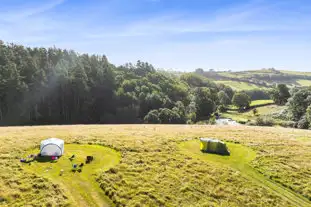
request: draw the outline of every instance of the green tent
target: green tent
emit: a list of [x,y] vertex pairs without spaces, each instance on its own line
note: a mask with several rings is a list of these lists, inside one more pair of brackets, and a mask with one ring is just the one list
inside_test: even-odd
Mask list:
[[230,153],[225,143],[217,139],[207,138],[200,138],[200,149],[202,152],[213,153],[223,155],[230,155]]

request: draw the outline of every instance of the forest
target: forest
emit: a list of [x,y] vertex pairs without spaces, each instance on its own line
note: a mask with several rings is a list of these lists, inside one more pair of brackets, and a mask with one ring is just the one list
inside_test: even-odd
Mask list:
[[6,44],[0,40],[0,125],[36,125],[59,124],[113,124],[148,123],[171,124],[190,124],[202,121],[212,124],[215,120],[215,114],[226,111],[228,105],[234,104],[241,110],[245,110],[249,107],[252,100],[272,98],[276,104],[289,106],[282,116],[289,120],[297,122],[305,121],[306,129],[311,121],[310,115],[310,88],[299,88],[295,87],[290,90],[282,83],[268,90],[259,89],[242,91],[235,91],[229,86],[215,82],[201,75],[197,72],[176,74],[157,70],[149,63],[138,61],[134,64],[129,63],[119,66],[112,65],[105,56],[80,54],[72,50],[53,48],[32,48],[14,44]]
[[19,45],[0,42],[0,119],[1,125],[25,125],[48,124],[95,124],[118,123],[189,123],[204,119],[208,119],[216,109],[219,103],[218,92],[223,91],[231,99],[233,95],[233,90],[223,85],[217,85],[211,81],[192,73],[184,74],[180,77],[158,71],[150,64],[139,61],[135,64],[127,64],[117,67],[109,62],[105,56],[100,56],[84,54],[79,54],[71,50],[64,50],[56,48],[30,48]]

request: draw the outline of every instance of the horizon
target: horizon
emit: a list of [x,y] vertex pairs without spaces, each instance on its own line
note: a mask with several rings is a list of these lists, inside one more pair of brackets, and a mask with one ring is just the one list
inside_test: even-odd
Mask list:
[[289,0],[280,1],[256,0],[247,1],[243,0],[224,0],[220,1],[212,0],[203,1],[153,0],[132,0],[131,2],[123,0],[95,0],[91,2],[84,0],[77,1],[71,0],[30,0],[26,2],[19,0],[3,0],[0,10],[0,24],[2,28],[0,32],[0,39],[7,42],[33,47],[55,47],[65,49],[72,49],[80,53],[106,55],[110,62],[116,65],[120,65],[139,60],[152,64],[155,68],[185,72],[193,72],[197,67],[206,70],[213,69],[217,71],[230,70],[234,71],[257,70],[264,68],[274,68],[278,70],[297,71],[306,72],[311,70],[311,59],[306,55],[311,53],[311,2],[304,0],[298,0],[294,2]]

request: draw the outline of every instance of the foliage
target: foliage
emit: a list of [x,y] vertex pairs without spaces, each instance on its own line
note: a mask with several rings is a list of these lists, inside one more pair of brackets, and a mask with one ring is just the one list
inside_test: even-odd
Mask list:
[[310,106],[311,104],[311,88],[305,88],[298,90],[295,92],[293,94],[288,100],[288,104],[287,102],[289,115],[290,116],[292,120],[296,121],[300,120],[302,116],[304,116],[307,110],[308,106]]
[[194,93],[195,97],[195,101],[197,109],[197,116],[200,117],[209,117],[216,109],[216,105],[215,100],[217,99],[217,95],[213,95],[210,89],[205,87],[199,87],[195,89]]
[[311,127],[311,104],[310,104],[306,111],[306,118],[309,123],[310,123],[309,127]]
[[275,103],[279,105],[283,105],[286,104],[287,100],[290,96],[289,90],[287,86],[284,84],[278,84],[276,88],[272,89],[270,93],[271,93],[271,96]]
[[221,91],[217,93],[220,104],[227,106],[227,105],[231,104],[231,100],[229,96],[227,95],[225,91]]
[[298,120],[297,127],[300,129],[308,129],[310,124],[310,123],[307,118],[306,116],[302,116],[299,121]]
[[151,110],[144,118],[145,123],[152,124],[157,124],[161,123],[160,119],[159,118],[159,114],[157,110]]
[[79,54],[73,51],[63,50],[56,48],[26,48],[19,45],[0,43],[0,125],[21,125],[30,124],[34,125],[45,124],[93,124],[140,123],[144,122],[159,123],[154,113],[148,114],[151,110],[158,110],[160,116],[160,109],[165,109],[161,115],[163,123],[188,123],[207,118],[215,111],[220,102],[217,95],[220,90],[224,91],[221,102],[230,103],[227,97],[232,98],[233,90],[227,86],[218,86],[214,82],[195,73],[184,73],[180,77],[161,71],[157,71],[151,64],[139,61],[135,64],[129,63],[117,67],[109,63],[106,57],[86,54]]
[[242,110],[248,108],[250,106],[251,100],[250,98],[246,93],[242,92],[238,92],[234,94],[232,101],[233,104],[239,108],[239,110]]
[[219,105],[217,110],[222,113],[227,111],[227,108],[223,105]]
[[260,116],[256,118],[255,123],[257,126],[273,126],[275,123],[273,119],[271,117],[267,116]]
[[245,90],[244,92],[248,95],[249,95],[252,100],[268,100],[270,99],[270,95],[268,91],[267,90],[259,89],[255,89],[251,90]]

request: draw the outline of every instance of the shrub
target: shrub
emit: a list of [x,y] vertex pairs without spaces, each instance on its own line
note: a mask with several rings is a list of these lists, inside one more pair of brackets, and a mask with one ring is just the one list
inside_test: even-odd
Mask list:
[[289,119],[288,114],[288,110],[286,109],[281,110],[279,113],[276,113],[272,114],[272,117],[275,119],[288,120]]
[[300,129],[308,129],[309,127],[309,123],[306,116],[303,116],[298,122],[297,127]]
[[255,121],[255,125],[260,126],[273,126],[275,124],[274,120],[270,117],[264,116],[261,116],[257,117]]
[[282,121],[278,123],[280,126],[287,128],[296,128],[297,126],[297,122],[293,121]]
[[223,105],[219,105],[218,107],[218,111],[222,113],[227,111],[227,108]]

